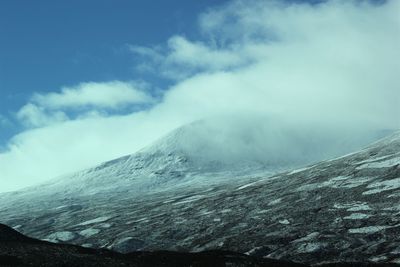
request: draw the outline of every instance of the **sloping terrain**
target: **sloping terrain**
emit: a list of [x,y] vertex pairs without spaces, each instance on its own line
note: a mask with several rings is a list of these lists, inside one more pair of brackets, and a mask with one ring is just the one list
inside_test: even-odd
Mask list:
[[310,264],[320,264],[326,262],[370,261],[375,262],[400,262],[400,134],[397,133],[361,151],[336,159],[322,162],[294,171],[273,175],[256,175],[226,183],[216,183],[206,187],[188,187],[183,185],[172,190],[146,191],[140,194],[130,193],[129,188],[120,188],[113,194],[105,194],[98,191],[91,194],[70,194],[31,198],[31,202],[26,200],[27,193],[18,192],[2,195],[0,207],[0,216],[3,222],[31,236],[56,242],[67,242],[90,247],[105,247],[124,252],[139,250],[157,250],[200,251],[214,249],[229,250],[259,256],[290,260]]
[[[97,266],[153,267],[234,267],[306,267],[307,265],[287,261],[270,259],[251,256],[234,252],[213,250],[196,253],[175,252],[169,251],[136,252],[124,254],[104,249],[98,249],[84,248],[79,246],[66,244],[58,244],[34,239],[27,237],[8,227],[0,224],[0,266],[7,267],[23,267],[28,266],[55,267],[66,266],[70,267]],[[399,266],[395,264],[350,263],[349,263],[334,264],[320,265],[327,267],[394,267]]]
[[28,198],[37,201],[52,199],[56,201],[64,197],[71,198],[101,194],[115,194],[119,192],[123,193],[129,191],[130,196],[135,195],[140,195],[146,192],[152,193],[181,186],[195,187],[204,185],[217,184],[224,180],[231,179],[233,175],[238,181],[242,177],[247,177],[257,173],[270,174],[295,165],[292,161],[279,165],[274,162],[258,162],[254,160],[232,162],[221,157],[210,157],[208,151],[213,150],[202,136],[193,137],[200,127],[194,127],[198,124],[190,124],[177,129],[154,143],[134,154],[115,159],[85,170],[65,175],[36,186],[8,194],[0,194],[0,199],[3,204],[10,200],[14,203],[18,198],[25,202]]
[[224,183],[236,183],[257,176],[266,176],[351,152],[354,147],[359,148],[361,144],[367,144],[382,134],[378,132],[368,133],[359,132],[361,136],[368,136],[354,141],[356,134],[349,134],[345,129],[343,133],[330,133],[329,129],[321,130],[299,130],[292,125],[285,123],[278,127],[272,123],[260,126],[251,121],[238,130],[238,125],[233,123],[228,127],[210,120],[204,120],[185,125],[175,130],[134,154],[115,159],[91,168],[62,176],[39,185],[8,194],[0,194],[1,203],[7,206],[9,200],[13,203],[20,198],[25,204],[29,198],[30,202],[46,200],[57,201],[63,198],[73,198],[103,194],[112,195],[129,192],[129,196],[137,196],[146,193],[153,193],[185,187],[195,189],[199,187],[207,187]]
[[208,251],[200,253],[184,253],[163,251],[147,252],[139,252],[127,254],[123,254],[103,249],[93,249],[65,244],[56,244],[37,240],[27,237],[8,227],[0,224],[0,266],[37,266],[48,267],[52,266],[56,267],[65,266],[72,267],[93,266],[116,266],[149,267],[155,266],[162,267],[184,267],[195,266],[199,267],[250,266],[254,267],[295,266],[301,267],[305,265],[289,262],[258,258],[253,257],[237,253],[225,251]]

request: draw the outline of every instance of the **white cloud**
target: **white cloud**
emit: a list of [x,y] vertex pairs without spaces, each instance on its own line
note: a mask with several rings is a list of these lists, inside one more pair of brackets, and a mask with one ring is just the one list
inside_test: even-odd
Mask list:
[[61,122],[65,121],[69,119],[65,113],[60,111],[53,112],[49,113],[43,108],[31,103],[24,106],[20,109],[16,115],[17,119],[22,122],[25,126],[30,127],[39,127]]
[[162,61],[164,58],[160,50],[160,47],[157,47],[153,48],[140,46],[134,45],[128,45],[128,49],[133,53],[135,53],[139,55],[149,57],[158,62]]
[[244,59],[241,58],[242,55],[239,53],[235,53],[231,51],[221,51],[215,48],[210,47],[203,43],[199,42],[196,43],[188,41],[188,40],[180,36],[175,36],[168,40],[168,45],[171,51],[168,55],[167,60],[171,64],[179,64],[195,68],[198,68],[210,70],[218,70],[243,64]]
[[36,103],[41,106],[46,108],[55,109],[87,107],[110,108],[114,109],[131,104],[139,104],[148,103],[153,101],[152,97],[144,92],[145,91],[139,89],[136,84],[117,81],[112,81],[110,82],[97,83],[93,82],[82,83],[75,87],[68,87],[62,88],[61,92],[59,93],[35,94],[32,99],[32,102]]
[[[130,46],[130,51],[147,59],[145,62],[137,66],[139,70],[159,72],[166,77],[174,79],[178,79],[186,78],[191,75],[200,71],[212,72],[235,68],[250,64],[255,60],[251,54],[243,53],[239,49],[241,48],[233,46],[227,49],[221,49],[212,44],[203,42],[193,42],[182,36],[174,36],[168,39],[166,53],[162,53],[162,49],[158,48],[150,48],[134,46]],[[151,65],[148,60],[153,63]]]
[[[86,113],[68,120],[52,120],[57,123],[37,123],[45,126],[23,132],[16,136],[9,142],[8,151],[0,154],[0,184],[3,191],[39,182],[61,174],[87,167],[99,162],[134,152],[176,127],[202,118],[231,117],[233,121],[218,120],[218,126],[212,129],[213,136],[227,135],[231,147],[236,143],[233,137],[246,136],[251,124],[263,126],[256,135],[259,142],[275,142],[261,137],[269,135],[270,131],[279,132],[280,124],[250,118],[264,116],[278,118],[290,122],[296,132],[330,132],[331,137],[389,128],[400,128],[400,86],[398,80],[398,71],[400,67],[400,1],[389,1],[381,6],[358,1],[333,1],[313,6],[305,4],[287,5],[271,1],[234,1],[220,8],[212,9],[200,16],[199,26],[204,38],[192,41],[180,36],[172,36],[163,48],[137,48],[135,52],[154,59],[146,65],[176,79],[176,83],[164,95],[162,101],[145,110],[126,115],[104,115],[95,108],[91,110],[91,115]],[[104,90],[84,89],[80,87],[65,89],[61,92],[33,97],[31,104],[38,108],[37,121],[41,122],[40,111],[44,109],[45,113],[89,105],[104,108],[116,108],[141,102],[134,87],[126,86],[132,89]],[[289,154],[298,148],[294,137],[289,148],[286,143],[274,150]],[[233,146],[229,151],[236,151]],[[253,146],[262,145],[255,142]]]
[[[155,99],[145,91],[146,85],[138,83],[115,81],[101,83],[91,82],[82,83],[73,87],[63,87],[60,92],[40,93],[35,93],[30,100],[30,102],[21,108],[16,114],[16,118],[26,127],[39,127],[64,122],[73,119],[80,119],[107,116],[107,110],[111,110],[115,111],[122,110],[128,106],[150,104],[155,103]],[[72,111],[78,111],[78,115],[74,118],[68,117],[67,112]]]

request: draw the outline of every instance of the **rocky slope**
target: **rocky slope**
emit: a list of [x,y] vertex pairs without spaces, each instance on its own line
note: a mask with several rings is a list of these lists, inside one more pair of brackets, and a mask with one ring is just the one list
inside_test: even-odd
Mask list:
[[[144,190],[139,194],[130,188],[105,184],[102,190],[91,191],[84,185],[74,188],[66,187],[64,192],[60,191],[40,197],[41,193],[50,191],[33,190],[4,194],[0,198],[0,217],[3,222],[31,236],[56,242],[68,242],[89,247],[106,247],[122,252],[163,249],[195,252],[212,249],[231,250],[251,255],[291,260],[308,264],[319,264],[329,262],[369,261],[374,262],[400,262],[400,134],[397,133],[358,152],[336,159],[322,162],[297,170],[274,175],[255,173],[242,179],[227,182],[211,183],[206,186],[188,186],[184,183],[173,183],[179,186],[165,187],[161,190]],[[140,164],[129,157],[119,160],[131,164]],[[102,168],[113,167],[113,163],[106,163]],[[176,154],[171,161],[176,162]],[[166,177],[162,172],[159,177]],[[115,168],[115,175],[119,174]],[[185,159],[180,162],[184,165]]]
[[21,267],[25,266],[58,267],[63,266],[74,267],[91,266],[96,267],[100,266],[151,267],[155,266],[162,267],[189,267],[193,266],[200,267],[208,267],[212,266],[219,267],[229,266],[233,267],[248,266],[254,267],[295,266],[301,267],[306,265],[297,264],[289,262],[258,258],[253,257],[237,253],[225,251],[208,251],[200,253],[184,253],[163,251],[147,252],[138,252],[126,254],[122,254],[104,249],[99,250],[64,244],[56,244],[37,240],[27,237],[8,227],[0,224],[0,267],[17,266]]
[[[307,265],[287,261],[270,259],[251,256],[234,252],[213,250],[196,253],[175,252],[169,251],[135,252],[124,254],[104,249],[93,249],[67,244],[58,244],[34,239],[27,237],[8,227],[0,224],[0,266],[7,267],[23,267],[27,266],[56,267],[62,266],[75,267],[91,266],[95,267],[102,266],[148,267],[227,267],[307,267]],[[319,265],[325,267],[396,267],[396,264],[383,264],[361,263],[352,262],[354,263],[343,263]]]

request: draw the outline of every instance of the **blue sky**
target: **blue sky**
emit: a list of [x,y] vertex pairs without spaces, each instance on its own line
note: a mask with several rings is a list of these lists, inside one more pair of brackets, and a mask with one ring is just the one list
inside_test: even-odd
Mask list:
[[[3,0],[0,6],[0,192],[23,187],[84,168],[137,151],[178,127],[199,120],[219,118],[235,118],[231,125],[224,126],[224,119],[219,121],[222,136],[247,136],[247,123],[260,125],[267,122],[256,118],[282,118],[298,126],[294,131],[316,129],[339,136],[343,133],[400,128],[400,101],[398,77],[400,66],[400,1],[364,0],[343,1],[297,0],[206,0],[202,1],[174,0],[165,1],[45,0],[37,1]],[[250,150],[258,151],[264,145],[256,142]],[[291,151],[284,143],[276,150]],[[280,125],[270,125],[262,129],[279,129]],[[230,149],[235,150],[235,144],[230,144]],[[235,140],[244,146],[243,140]]]
[[[29,98],[33,92],[46,92],[58,90],[63,86],[74,85],[81,82],[119,80],[134,80],[138,79],[149,80],[165,89],[169,80],[135,70],[135,55],[128,52],[127,45],[151,46],[161,43],[176,33],[195,38],[197,34],[197,15],[211,6],[223,4],[226,0],[186,1],[187,0],[155,1],[144,1],[78,0],[64,1],[44,0],[38,1],[6,0],[0,2],[0,114],[11,117]],[[8,125],[0,130],[0,143],[4,144],[7,138],[20,129],[16,126]]]

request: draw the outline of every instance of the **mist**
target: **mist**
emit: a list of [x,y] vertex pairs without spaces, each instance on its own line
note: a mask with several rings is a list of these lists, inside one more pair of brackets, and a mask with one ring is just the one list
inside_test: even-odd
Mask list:
[[[96,96],[102,103],[96,106],[96,102],[84,103],[78,92],[85,92],[84,99],[93,99],[89,94],[101,94],[101,90],[85,90],[86,83],[67,89],[57,89],[51,94],[36,92],[20,111],[25,108],[23,119],[25,129],[8,141],[7,150],[0,153],[0,191],[14,190],[138,151],[176,128],[192,123],[185,138],[181,138],[181,147],[189,153],[227,162],[261,161],[267,164],[307,163],[340,155],[362,147],[382,134],[383,130],[400,129],[400,85],[398,79],[400,67],[400,2],[392,0],[378,5],[367,1],[328,1],[317,5],[284,3],[279,1],[234,1],[199,14],[198,26],[202,39],[191,40],[181,35],[173,36],[163,44],[152,47],[129,46],[129,53],[142,56],[143,61],[136,66],[137,71],[156,73],[173,81],[173,85],[165,89],[160,99],[144,96],[140,99],[152,99],[148,107],[128,114],[115,114],[119,99],[125,99],[121,94],[137,91],[144,95],[143,90],[127,86],[133,81],[111,81],[106,83],[107,97]],[[116,84],[124,88],[117,97],[110,97]],[[26,105],[35,106],[34,113],[26,110]],[[114,100],[112,104],[103,103],[109,98]],[[76,106],[71,99],[70,94],[77,100]],[[58,102],[51,102],[55,94]],[[136,105],[135,101],[124,105]],[[111,106],[113,113],[106,109]]]
[[316,125],[307,121],[297,122],[281,117],[256,114],[225,114],[218,116],[204,119],[182,126],[143,149],[144,152],[157,150],[163,153],[171,153],[178,152],[183,154],[200,166],[206,166],[211,163],[217,163],[228,166],[221,166],[222,170],[237,168],[241,168],[245,166],[264,166],[272,171],[281,170],[297,167],[340,156],[353,152],[390,133],[390,131],[379,131],[372,129],[345,126],[321,125]]

